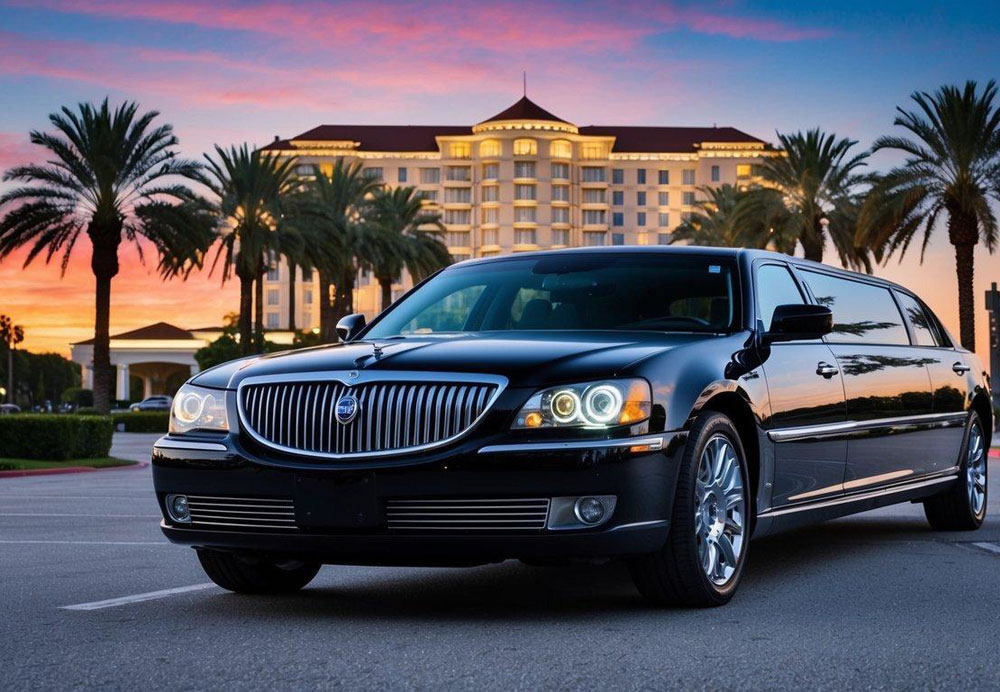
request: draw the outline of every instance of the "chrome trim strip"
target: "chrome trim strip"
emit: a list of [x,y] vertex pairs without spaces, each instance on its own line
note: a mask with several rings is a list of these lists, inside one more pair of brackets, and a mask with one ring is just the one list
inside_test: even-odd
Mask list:
[[191,441],[175,440],[164,437],[156,441],[153,446],[153,449],[169,449],[199,451],[228,451],[228,447],[220,443],[212,443]]
[[479,450],[478,454],[541,451],[552,451],[586,449],[602,449],[638,446],[649,446],[651,451],[661,450],[663,446],[663,439],[659,437],[647,437],[645,438],[636,438],[609,440],[593,440],[541,443],[528,443],[493,445],[485,446]]
[[937,423],[956,423],[965,421],[967,414],[963,412],[958,413],[948,412],[941,413],[878,419],[863,421],[849,421],[818,425],[776,429],[768,431],[768,438],[774,442],[784,442],[811,438],[815,438],[858,433],[874,429],[889,428],[902,426],[925,425]]
[[[239,383],[236,396],[238,416],[242,429],[256,441],[266,447],[292,455],[331,460],[369,459],[409,454],[441,447],[454,442],[470,434],[490,411],[497,400],[506,389],[508,382],[507,378],[495,375],[472,373],[459,373],[398,371],[380,370],[376,371],[354,370],[344,370],[257,376],[248,377]],[[451,384],[478,384],[495,386],[495,390],[480,414],[466,429],[455,435],[427,444],[394,449],[342,454],[309,451],[276,444],[259,435],[250,425],[244,408],[242,391],[245,386],[291,382],[335,382],[344,386],[347,391],[358,385],[380,382],[437,382]],[[338,434],[342,426],[337,426]]]
[[840,505],[899,493],[948,482],[952,482],[956,479],[957,470],[953,468],[948,470],[946,475],[910,483],[896,485],[866,492],[842,496],[819,502],[805,503],[800,505],[762,512],[758,514],[758,519],[765,518],[771,518],[793,513]]
[[615,526],[607,530],[607,533],[641,527],[665,526],[669,525],[669,520],[663,519],[665,520],[656,520],[637,522]]

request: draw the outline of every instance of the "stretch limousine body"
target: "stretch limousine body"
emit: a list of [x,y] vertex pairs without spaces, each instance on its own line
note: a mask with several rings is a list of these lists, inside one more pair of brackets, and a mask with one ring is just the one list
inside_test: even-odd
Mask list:
[[624,558],[641,593],[658,604],[716,605],[728,602],[741,580],[752,536],[904,501],[921,501],[935,529],[976,529],[986,512],[986,453],[993,426],[987,377],[976,356],[958,347],[930,310],[908,290],[881,280],[763,251],[646,247],[581,249],[493,258],[459,263],[429,278],[369,324],[352,315],[338,325],[344,344],[238,360],[198,374],[174,398],[170,433],[156,444],[153,455],[154,482],[169,540],[195,547],[203,567],[216,584],[240,592],[282,592],[306,586],[322,564],[473,565],[513,558],[529,561]]

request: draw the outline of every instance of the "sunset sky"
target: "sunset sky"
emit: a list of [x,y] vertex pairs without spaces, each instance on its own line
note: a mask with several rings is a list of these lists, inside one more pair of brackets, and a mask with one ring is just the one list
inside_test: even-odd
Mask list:
[[[135,99],[173,125],[186,155],[198,156],[216,143],[265,144],[276,136],[289,137],[323,123],[472,124],[508,106],[520,96],[522,70],[528,70],[528,96],[550,111],[577,124],[730,125],[772,142],[776,132],[819,127],[869,146],[877,136],[891,132],[895,105],[906,105],[911,92],[970,79],[1000,78],[1000,5],[992,2],[744,2],[732,0],[689,2],[292,2],[69,0],[0,1],[0,169],[39,158],[28,141],[28,130],[47,128],[47,115],[63,105],[86,101]],[[23,254],[0,261],[0,309],[26,328],[26,348],[68,353],[68,343],[93,336],[93,280],[89,267],[89,243],[81,242],[65,275],[39,261],[23,270]],[[186,281],[162,282],[128,250],[113,288],[112,334],[161,320],[189,328],[220,324],[223,314],[236,310],[237,287],[205,272]],[[877,272],[920,292],[957,335],[954,259],[943,227],[921,266],[918,253]],[[977,256],[977,306],[990,281],[1000,281],[1000,256]],[[987,321],[982,309],[977,316],[978,352],[986,357]],[[899,160],[880,153],[871,163],[880,170]]]

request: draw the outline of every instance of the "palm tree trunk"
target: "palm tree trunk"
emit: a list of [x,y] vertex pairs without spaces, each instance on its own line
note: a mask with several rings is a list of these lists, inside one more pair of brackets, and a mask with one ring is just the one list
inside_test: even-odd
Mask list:
[[296,284],[295,280],[296,274],[296,265],[289,259],[287,263],[289,268],[288,291],[289,298],[288,319],[288,329],[294,333],[296,330]]
[[381,292],[381,310],[384,311],[389,307],[392,301],[392,277],[377,277]]
[[94,406],[98,414],[109,414],[113,399],[114,373],[110,361],[110,300],[112,279],[118,272],[119,268],[117,250],[120,243],[120,225],[117,230],[111,231],[92,228],[88,230],[93,246],[91,265],[95,278],[95,332],[93,350]]
[[14,388],[13,384],[14,380],[13,375],[13,346],[9,345],[7,349],[7,373],[8,377],[7,390],[7,403],[14,403]]
[[253,354],[252,327],[253,287],[253,276],[239,275],[240,287],[240,307],[238,325],[241,354],[245,356]]
[[975,351],[976,342],[975,337],[974,265],[974,256],[975,244],[964,243],[955,245],[956,265],[958,284],[959,317],[960,325],[960,339],[962,346],[970,351]]
[[263,331],[263,304],[264,292],[263,287],[265,272],[265,267],[262,257],[258,263],[255,290],[254,331],[254,345],[256,353],[263,353],[264,334]]
[[333,282],[329,273],[323,269],[318,272],[319,282],[319,296],[320,332],[321,338],[324,343],[335,343],[337,340],[335,325],[336,320],[333,306],[330,300],[330,289]]
[[804,255],[805,259],[818,262],[822,262],[824,245],[824,239],[822,226],[817,218],[813,223],[811,232],[804,233],[800,240],[803,247]]
[[354,287],[356,270],[352,263],[348,263],[342,270],[340,279],[336,285],[336,289],[334,305],[334,313],[337,320],[353,312],[353,291]]

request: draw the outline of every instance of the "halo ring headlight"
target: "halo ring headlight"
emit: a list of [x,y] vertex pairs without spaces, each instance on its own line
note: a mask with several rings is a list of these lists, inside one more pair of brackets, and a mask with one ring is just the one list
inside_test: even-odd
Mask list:
[[606,424],[616,420],[620,414],[624,398],[618,388],[608,384],[600,384],[589,389],[584,398],[584,415],[590,421],[597,424]]
[[566,389],[556,392],[551,398],[549,406],[553,419],[560,423],[568,423],[575,420],[581,408],[580,398],[574,391]]

